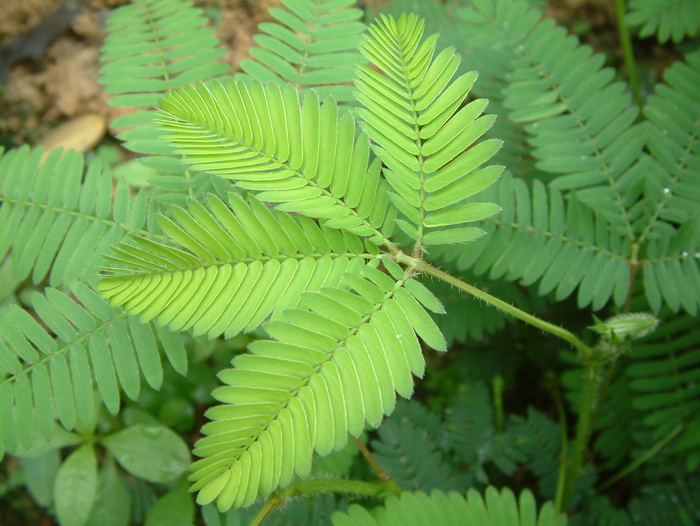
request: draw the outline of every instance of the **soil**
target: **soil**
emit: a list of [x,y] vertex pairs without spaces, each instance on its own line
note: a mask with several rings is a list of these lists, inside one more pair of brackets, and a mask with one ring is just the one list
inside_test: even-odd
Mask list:
[[[98,82],[99,50],[105,35],[104,25],[110,11],[130,0],[0,0],[0,147],[14,147],[24,144],[36,145],[53,129],[80,116],[100,116],[104,123],[108,123],[125,112],[125,108],[109,106],[102,87]],[[622,59],[615,28],[616,16],[613,4],[608,0],[550,0],[547,9],[549,14],[597,51],[605,53],[611,66],[622,68]],[[257,24],[269,18],[267,8],[280,4],[280,0],[194,0],[210,19],[226,52],[225,60],[235,69],[242,58],[246,58]],[[77,5],[80,10],[59,35],[34,57],[13,61],[6,83],[2,84],[3,51],[11,45],[13,37],[24,35],[51,16],[58,8],[66,5]],[[642,81],[648,85],[658,81],[660,72],[677,57],[667,47],[659,46],[653,38],[636,44],[636,55],[642,65]],[[364,4],[377,7],[389,0],[365,0]],[[107,134],[113,136],[116,132],[108,129]]]
[[[5,84],[0,86],[0,146],[15,147],[24,144],[35,145],[53,128],[67,121],[85,115],[99,115],[108,123],[124,112],[124,108],[109,106],[102,87],[98,82],[99,50],[105,35],[104,23],[112,9],[129,2],[126,0],[22,0],[0,0],[0,63],[5,49],[5,57],[14,37],[25,35],[39,24],[48,19],[50,26],[52,14],[63,5],[72,2],[78,5],[80,12],[72,18],[67,27],[34,58],[30,57],[13,60]],[[279,0],[196,0],[195,4],[203,8],[210,19],[227,54],[224,59],[235,68],[240,60],[245,58],[257,25],[266,19],[268,7],[280,4]]]

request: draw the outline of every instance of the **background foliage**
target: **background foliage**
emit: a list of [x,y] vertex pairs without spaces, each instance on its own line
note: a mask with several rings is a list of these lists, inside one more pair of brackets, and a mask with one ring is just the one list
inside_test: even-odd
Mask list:
[[[393,150],[381,141],[393,116],[373,103],[390,96],[362,65],[353,100],[355,65],[380,52],[360,46],[363,30],[378,13],[340,0],[288,0],[270,12],[236,78],[264,97],[241,102],[254,110],[271,97],[297,97],[281,83],[292,83],[304,108],[323,108],[320,158],[305,153],[306,165],[329,163],[329,142],[347,140],[350,164],[362,165],[356,217],[320,200],[311,217],[335,220],[318,229],[297,201],[277,199],[284,189],[250,176],[239,187],[298,215],[272,212],[254,198],[234,195],[223,166],[202,155],[176,116],[186,115],[199,87],[169,95],[160,113],[144,109],[119,120],[123,144],[155,175],[137,184],[112,177],[112,167],[98,156],[23,147],[0,156],[0,379],[0,491],[3,516],[23,516],[16,497],[27,494],[61,525],[241,524],[254,519],[260,507],[219,512],[213,505],[196,506],[186,483],[191,448],[204,422],[203,415],[238,377],[227,366],[252,367],[242,353],[264,348],[264,340],[312,317],[297,312],[257,329],[274,306],[299,307],[293,286],[269,305],[258,294],[230,324],[217,324],[212,311],[169,313],[141,301],[153,283],[113,290],[111,305],[96,293],[145,268],[192,274],[178,291],[187,300],[187,284],[204,279],[186,268],[197,258],[218,263],[231,256],[191,242],[222,224],[257,233],[240,251],[244,258],[271,258],[299,243],[317,260],[312,270],[318,294],[301,306],[320,314],[336,299],[321,287],[335,287],[344,272],[366,270],[355,291],[363,298],[386,284],[374,269],[383,237],[395,232],[404,244],[429,222],[417,219],[409,191],[398,182],[403,166],[386,155],[411,155],[410,143]],[[691,524],[700,520],[698,472],[700,461],[699,333],[696,316],[700,302],[700,100],[700,54],[697,50],[697,2],[631,1],[619,35],[631,29],[637,42],[659,41],[676,60],[646,83],[637,81],[631,63],[597,52],[543,13],[541,3],[522,0],[439,2],[396,1],[381,7],[387,13],[414,12],[427,20],[428,32],[440,31],[435,54],[458,76],[477,70],[469,100],[489,99],[481,145],[505,141],[494,159],[507,168],[500,180],[466,203],[497,203],[503,211],[477,224],[487,234],[471,243],[429,247],[427,259],[461,279],[574,332],[591,344],[597,339],[586,327],[617,312],[651,311],[661,320],[660,327],[613,358],[599,380],[591,443],[568,508],[570,524]],[[376,478],[359,449],[367,447],[389,481],[405,493],[360,501],[299,486],[302,495],[268,516],[267,524],[426,524],[421,515],[476,524],[564,524],[567,518],[554,512],[564,463],[575,447],[573,423],[586,401],[581,359],[559,341],[521,324],[433,278],[421,281],[443,303],[446,313],[433,315],[450,349],[445,355],[426,351],[426,372],[411,401],[401,401],[380,427],[343,447],[346,429],[308,467],[310,477]],[[170,90],[229,74],[203,12],[184,0],[140,0],[114,11],[102,54],[102,82],[114,105],[151,107]],[[291,274],[268,262],[259,282],[261,289],[285,282]],[[365,121],[361,135],[350,128],[350,111]],[[110,278],[98,285],[98,270],[107,268]],[[374,155],[391,168],[380,175]],[[384,148],[370,154],[368,137]],[[268,141],[249,127],[253,141]],[[339,104],[319,105],[330,94]],[[422,287],[415,297],[431,303]],[[210,424],[204,433],[215,437],[218,429]],[[412,389],[404,383],[399,392],[409,397]],[[162,127],[172,140],[161,141]]]

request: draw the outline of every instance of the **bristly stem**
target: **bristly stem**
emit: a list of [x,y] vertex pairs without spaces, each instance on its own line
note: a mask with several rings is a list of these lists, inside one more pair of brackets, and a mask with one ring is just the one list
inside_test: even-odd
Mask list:
[[[557,492],[557,512],[563,512],[567,509],[586,456],[592,427],[592,419],[597,405],[602,369],[605,363],[594,351],[573,334],[565,329],[542,320],[507,303],[442,271],[423,261],[403,254],[394,254],[398,259],[419,271],[437,278],[531,325],[565,340],[577,349],[585,366],[584,385],[573,450],[561,467]],[[565,447],[566,437],[562,436],[562,447]]]
[[307,497],[315,495],[338,493],[364,497],[372,497],[394,495],[401,493],[401,489],[394,481],[375,483],[345,479],[316,478],[318,479],[300,480],[286,487],[271,495],[251,522],[249,526],[259,526],[268,515],[277,507],[294,497]]
[[561,441],[559,460],[559,466],[557,480],[557,485],[555,497],[555,508],[560,514],[562,511],[562,501],[564,494],[566,479],[566,473],[568,453],[568,428],[564,406],[560,390],[559,385],[552,383],[551,388],[552,394],[555,404],[560,427]]
[[268,499],[253,519],[250,524],[250,526],[259,526],[266,517],[277,507],[283,504],[284,500],[277,494],[272,494]]
[[557,499],[558,512],[564,513],[568,508],[577,480],[581,474],[584,461],[588,451],[588,445],[592,428],[592,418],[597,406],[599,391],[602,378],[602,369],[606,362],[596,359],[587,360],[584,372],[583,389],[580,404],[575,439],[572,452],[568,459],[563,492],[561,499]]
[[625,22],[626,11],[625,0],[615,0],[615,5],[617,17],[617,24],[618,34],[623,53],[623,57],[627,74],[633,97],[640,110],[640,119],[644,119],[644,114],[643,101],[634,56],[630,32]]
[[577,337],[567,330],[538,318],[479,289],[466,283],[435,267],[421,260],[417,260],[406,256],[404,259],[411,260],[410,262],[417,270],[429,275],[433,276],[507,313],[531,325],[556,336],[566,341],[572,345],[580,352],[584,362],[592,357],[593,351]]
[[339,493],[356,496],[363,496],[370,497],[394,494],[400,493],[401,489],[393,482],[380,482],[376,483],[363,481],[346,479],[318,478],[310,479],[300,480],[283,489],[278,492],[279,496],[285,499],[297,496],[305,496],[335,493]]

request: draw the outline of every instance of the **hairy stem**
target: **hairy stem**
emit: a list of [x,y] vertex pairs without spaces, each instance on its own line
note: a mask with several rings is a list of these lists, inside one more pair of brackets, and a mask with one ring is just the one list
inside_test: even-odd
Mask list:
[[314,479],[301,480],[279,491],[279,496],[284,499],[300,496],[305,496],[335,493],[339,493],[356,496],[379,496],[399,493],[400,489],[396,484],[383,482],[375,483],[355,480],[343,479],[318,478]]
[[260,510],[251,522],[249,526],[256,526],[260,525],[265,518],[277,507],[281,505],[284,501],[279,495],[273,494],[268,499]]
[[[559,465],[555,498],[555,509],[559,512],[561,512],[566,479],[566,473],[568,450],[568,429],[565,410],[559,386],[553,379],[550,387],[555,404],[561,433],[561,440],[559,460]],[[554,378],[554,372],[551,377]]]
[[581,354],[584,361],[590,359],[593,353],[591,349],[572,333],[565,329],[547,322],[528,313],[454,277],[447,273],[436,268],[422,260],[417,260],[413,258],[406,258],[411,260],[416,269],[426,274],[436,277],[457,288],[531,325],[560,338],[566,341],[575,347]]
[[592,426],[592,418],[595,412],[601,382],[603,362],[593,359],[586,362],[584,373],[584,383],[580,406],[575,439],[572,452],[568,460],[563,494],[559,502],[558,511],[563,513],[568,508],[577,480],[580,475],[584,461],[588,451],[588,447]]
[[624,20],[626,12],[625,0],[615,0],[615,5],[617,17],[617,26],[620,43],[622,47],[624,61],[627,74],[634,100],[640,109],[640,119],[644,118],[643,100],[641,94],[641,90],[634,57],[631,38],[629,30]]
[[319,478],[315,479],[300,480],[286,487],[271,495],[252,521],[249,526],[257,526],[277,507],[283,504],[290,499],[297,497],[309,497],[313,495],[340,493],[360,497],[371,497],[401,494],[401,488],[393,481],[374,483],[345,479],[335,479]]
[[598,406],[594,415],[593,416],[593,420],[594,426],[600,414],[600,410],[602,403],[602,401],[606,399],[609,389],[612,383],[618,360],[618,356],[614,356],[610,361],[607,368],[605,372],[605,378],[601,383],[601,387],[598,399]]

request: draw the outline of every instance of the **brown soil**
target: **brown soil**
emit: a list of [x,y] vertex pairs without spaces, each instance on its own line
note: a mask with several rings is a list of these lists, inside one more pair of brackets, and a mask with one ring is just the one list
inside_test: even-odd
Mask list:
[[[98,114],[109,122],[124,112],[124,108],[107,106],[107,98],[98,82],[99,52],[104,36],[104,23],[111,11],[129,0],[81,0],[82,10],[72,21],[69,27],[48,46],[37,60],[23,59],[15,62],[10,70],[4,89],[0,88],[0,144],[9,147],[36,143],[52,128],[70,119],[87,114]],[[194,0],[215,23],[218,36],[227,52],[225,59],[235,68],[240,60],[245,57],[257,24],[267,16],[267,7],[280,4],[279,0]],[[0,20],[0,52],[8,47],[13,37],[28,32],[63,4],[63,0],[0,0],[2,6]]]
[[[104,24],[111,11],[130,0],[0,0],[0,59],[14,36],[28,32],[63,4],[73,2],[82,6],[82,10],[63,33],[52,42],[36,60],[26,59],[16,62],[11,69],[5,86],[0,85],[0,146],[12,147],[24,144],[36,144],[48,131],[73,118],[88,114],[99,115],[108,123],[126,110],[106,105],[107,98],[98,82],[99,52],[104,36]],[[612,3],[607,0],[550,0],[546,12],[598,51],[605,53],[611,66],[622,68],[622,59],[615,27],[616,15]],[[228,51],[224,59],[235,68],[240,60],[246,56],[258,23],[268,18],[267,8],[280,4],[280,0],[194,0],[212,20],[222,45]],[[678,56],[667,47],[656,44],[653,38],[635,42],[637,60],[649,65],[642,74],[650,83],[658,80],[661,71]],[[365,5],[378,6],[390,0],[365,0]]]

